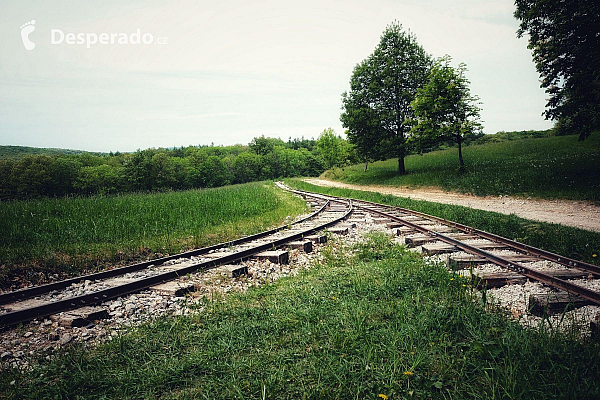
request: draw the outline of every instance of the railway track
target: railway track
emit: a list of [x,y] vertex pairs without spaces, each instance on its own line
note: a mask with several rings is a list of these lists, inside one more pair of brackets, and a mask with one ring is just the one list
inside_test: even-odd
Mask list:
[[148,288],[154,288],[189,274],[202,271],[252,258],[262,258],[286,263],[287,252],[281,249],[288,246],[306,249],[312,248],[312,241],[320,241],[323,237],[315,234],[346,219],[353,211],[352,201],[346,200],[338,200],[330,201],[319,196],[312,196],[313,213],[290,224],[236,240],[115,269],[6,293],[0,294],[0,329],[4,329],[36,319],[71,310],[86,308],[103,303],[109,300],[132,294]]
[[[204,271],[254,257],[277,258],[282,255],[275,250],[290,246],[305,247],[307,241],[319,241],[320,236],[314,234],[328,228],[335,232],[334,225],[346,220],[354,213],[353,225],[361,223],[361,216],[367,215],[393,232],[409,247],[416,247],[429,256],[445,256],[449,266],[454,269],[470,269],[479,286],[492,288],[529,279],[542,282],[553,290],[551,294],[530,299],[530,310],[538,314],[589,304],[600,305],[600,292],[581,283],[582,280],[600,277],[600,267],[561,256],[457,223],[403,208],[291,189],[279,184],[282,188],[297,194],[312,202],[313,213],[288,225],[225,243],[111,270],[8,293],[0,294],[0,330],[36,319],[67,311],[100,304],[175,280],[192,273]],[[500,267],[503,271],[477,274],[477,267],[490,264]],[[559,267],[552,270],[545,270],[532,266],[542,261]]]
[[[470,276],[480,288],[496,288],[511,284],[522,283],[528,280],[538,281],[550,288],[550,292],[530,295],[528,308],[531,313],[538,316],[555,313],[586,305],[600,305],[600,267],[556,254],[448,220],[407,209],[360,200],[352,199],[356,214],[368,213],[395,233],[407,246],[418,248],[426,255],[444,258],[450,268],[457,270],[469,270]],[[498,267],[497,271],[490,273],[478,272],[479,266],[494,265]],[[343,198],[320,194],[319,199],[342,202]],[[309,196],[315,196],[312,192],[294,191]]]

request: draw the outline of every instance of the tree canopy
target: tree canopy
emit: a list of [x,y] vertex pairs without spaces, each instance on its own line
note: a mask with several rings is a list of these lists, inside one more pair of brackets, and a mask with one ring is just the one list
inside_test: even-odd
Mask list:
[[[317,150],[314,139],[284,142],[280,139],[261,136],[254,139],[249,145],[217,146],[196,146],[139,150],[132,153],[102,154],[64,154],[53,151],[49,155],[33,154],[10,158],[0,158],[0,200],[27,199],[45,196],[85,195],[122,193],[136,191],[158,191],[216,187],[228,184],[295,176],[317,176],[325,170],[326,162],[321,153]],[[341,138],[336,137],[338,149],[347,149],[349,145]]]
[[344,127],[348,129],[348,138],[358,149],[365,160],[380,159],[391,156],[398,157],[398,174],[405,174],[404,158],[407,152],[407,139],[410,129],[408,122],[413,118],[413,111],[410,104],[414,99],[418,88],[426,81],[431,62],[431,58],[418,43],[414,35],[403,30],[401,24],[395,22],[386,27],[374,52],[365,60],[355,67],[350,82],[351,90],[342,94],[343,111],[340,118]]
[[534,62],[541,77],[541,85],[550,96],[544,116],[548,119],[558,120],[558,127],[567,133],[578,133],[581,141],[599,127],[600,101],[600,38],[600,3],[596,1],[582,0],[516,0],[515,17],[521,22],[517,34],[519,38],[528,33],[529,37],[528,48],[532,50]]
[[411,104],[416,118],[411,129],[411,141],[418,150],[429,147],[437,142],[451,140],[458,144],[460,168],[464,170],[465,166],[462,155],[462,142],[481,130],[478,102],[479,98],[470,93],[469,82],[465,75],[466,66],[463,62],[456,68],[451,66],[451,57],[447,55],[436,61],[428,76],[428,80],[417,92],[415,99]]
[[319,136],[316,142],[316,146],[321,156],[322,156],[326,163],[327,168],[340,167],[356,161],[355,152],[354,147],[341,137],[337,135],[332,128],[326,128]]

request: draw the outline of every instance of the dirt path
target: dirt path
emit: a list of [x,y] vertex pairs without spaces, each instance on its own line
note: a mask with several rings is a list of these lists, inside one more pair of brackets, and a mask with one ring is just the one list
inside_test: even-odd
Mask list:
[[306,178],[306,182],[321,186],[335,187],[377,192],[415,199],[455,205],[461,205],[467,207],[506,214],[513,214],[528,219],[561,224],[593,231],[600,232],[600,207],[586,201],[524,199],[513,198],[504,196],[500,197],[494,197],[490,196],[480,197],[472,195],[449,192],[429,188],[425,189],[412,189],[373,185],[363,186],[315,178]]

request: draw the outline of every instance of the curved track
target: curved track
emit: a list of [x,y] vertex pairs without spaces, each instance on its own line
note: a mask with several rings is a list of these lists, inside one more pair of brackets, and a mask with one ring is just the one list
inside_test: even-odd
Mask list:
[[[334,200],[343,206],[332,207],[329,201],[313,195],[316,210],[311,214],[290,224],[232,241],[124,267],[21,290],[0,295],[0,304],[4,310],[0,315],[0,328],[4,328],[35,319],[65,311],[97,304],[142,290],[149,287],[176,279],[184,275],[249,258],[263,252],[283,247],[288,243],[298,240],[325,229],[346,219],[353,211],[352,201]],[[60,292],[82,282],[111,282],[100,289],[83,294],[60,299]],[[138,279],[128,279],[124,282],[119,282],[120,276],[147,274]]]
[[[455,253],[460,250],[470,255],[460,261],[467,265],[492,263],[514,273],[506,281],[513,279],[515,274],[542,282],[557,291],[589,304],[600,305],[600,293],[566,279],[564,275],[548,273],[530,266],[531,262],[546,260],[570,270],[596,278],[600,277],[600,267],[565,257],[483,231],[437,217],[406,209],[354,199],[350,199],[291,189],[279,184],[282,188],[311,200],[315,209],[313,213],[291,224],[228,242],[124,267],[21,290],[0,295],[0,329],[12,326],[38,318],[86,306],[95,305],[179,278],[187,274],[202,271],[255,256],[259,253],[284,247],[291,242],[299,240],[346,220],[353,212],[367,213],[396,230],[396,235],[402,235],[408,245],[421,246],[424,253],[431,254]],[[82,282],[101,283],[78,295],[59,295]],[[508,257],[497,250],[508,251]]]
[[[405,235],[407,244],[421,244],[425,253],[432,254],[439,254],[463,251],[471,255],[471,265],[489,263],[497,265],[514,273],[507,276],[507,281],[514,278],[515,273],[524,277],[541,282],[559,292],[566,293],[569,298],[582,304],[586,302],[600,306],[600,292],[562,278],[569,275],[577,276],[586,275],[590,278],[600,278],[600,267],[556,254],[461,224],[408,209],[360,200],[352,199],[356,212],[363,211],[384,219],[390,227],[396,224],[404,229],[400,234]],[[566,268],[572,273],[554,274],[530,267],[529,263],[546,260]],[[349,200],[340,197],[318,194],[320,199],[332,201]],[[509,256],[500,255],[492,250],[502,250],[514,253]],[[316,196],[315,192],[295,191],[310,196]],[[469,258],[463,260],[468,264]]]

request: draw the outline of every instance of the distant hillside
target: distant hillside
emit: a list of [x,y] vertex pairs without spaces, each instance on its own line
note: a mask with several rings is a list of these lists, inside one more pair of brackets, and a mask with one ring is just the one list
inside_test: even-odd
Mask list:
[[327,170],[322,174],[323,178],[342,181],[347,183],[367,185],[388,185],[398,187],[417,187],[422,186],[437,187],[445,190],[471,193],[482,196],[514,195],[515,196],[600,201],[600,131],[579,143],[577,135],[519,139],[511,138],[533,134],[527,132],[518,134],[503,132],[486,138],[490,143],[468,146],[462,149],[467,171],[461,172],[458,167],[458,150],[454,148],[431,152],[421,155],[411,155],[405,159],[407,174],[403,176],[397,176],[397,159],[376,162],[368,165],[368,170],[364,172],[365,164]]
[[[0,145],[0,159],[4,159],[9,158],[16,159],[21,158],[28,155],[54,155],[77,154],[81,154],[85,151],[68,149],[52,148],[42,148],[22,146],[14,146]],[[99,153],[93,153],[96,154],[101,154]]]

